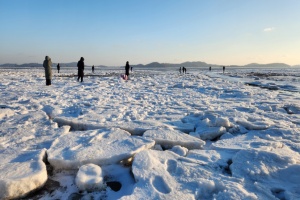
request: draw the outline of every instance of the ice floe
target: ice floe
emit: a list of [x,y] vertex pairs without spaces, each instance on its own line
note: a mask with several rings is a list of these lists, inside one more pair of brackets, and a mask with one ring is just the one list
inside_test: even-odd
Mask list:
[[140,151],[153,147],[155,143],[153,140],[147,139],[140,137],[133,137],[127,132],[123,130],[115,128],[110,129],[103,129],[97,130],[72,132],[61,136],[56,139],[55,140],[52,145],[47,151],[48,159],[49,163],[56,169],[77,169],[86,164],[93,163],[91,164],[103,165],[114,164],[131,157]]

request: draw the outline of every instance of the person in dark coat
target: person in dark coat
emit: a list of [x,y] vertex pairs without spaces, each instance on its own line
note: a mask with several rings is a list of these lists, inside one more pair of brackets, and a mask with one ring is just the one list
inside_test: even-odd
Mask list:
[[52,62],[50,57],[48,56],[46,56],[44,62],[43,61],[43,66],[45,70],[46,85],[51,85],[52,73]]
[[92,73],[94,73],[94,64],[92,67]]
[[60,70],[60,66],[58,62],[57,66],[58,74]]
[[129,73],[130,66],[128,61],[127,60],[125,67],[125,74],[127,77],[128,79]]
[[78,82],[81,77],[81,82],[83,82],[84,70],[84,59],[82,56],[81,58],[78,62],[77,64],[78,70]]
[[182,70],[180,66],[179,71],[181,75],[181,70]]
[[209,71],[211,71],[211,65],[209,68]]
[[225,66],[223,66],[223,75],[225,71]]

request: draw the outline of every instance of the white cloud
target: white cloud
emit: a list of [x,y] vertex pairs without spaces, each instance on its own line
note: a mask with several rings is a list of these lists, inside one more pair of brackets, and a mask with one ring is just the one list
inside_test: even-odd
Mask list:
[[267,28],[266,28],[262,31],[265,32],[270,32],[275,30],[275,28],[273,27],[269,27]]

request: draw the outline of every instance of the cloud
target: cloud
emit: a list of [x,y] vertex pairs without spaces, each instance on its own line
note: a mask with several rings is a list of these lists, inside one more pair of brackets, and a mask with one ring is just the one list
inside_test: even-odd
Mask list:
[[266,28],[262,31],[265,32],[270,32],[275,30],[275,28],[273,27],[269,27],[267,28]]

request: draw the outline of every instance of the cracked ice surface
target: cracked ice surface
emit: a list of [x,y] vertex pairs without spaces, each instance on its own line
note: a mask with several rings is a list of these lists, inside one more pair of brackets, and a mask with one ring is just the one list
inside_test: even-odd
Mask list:
[[[132,199],[141,198],[174,199],[178,198],[195,199],[299,199],[300,150],[299,81],[299,69],[284,69],[290,72],[277,79],[267,79],[249,76],[249,71],[258,69],[228,69],[226,73],[206,72],[201,69],[191,70],[188,74],[180,75],[172,69],[166,70],[135,70],[128,81],[119,80],[118,69],[98,71],[93,77],[87,73],[83,83],[79,83],[70,75],[76,73],[76,69],[62,69],[61,76],[54,76],[52,86],[45,86],[44,73],[43,69],[0,69],[3,78],[0,84],[1,95],[0,102],[0,163],[1,190],[6,196],[1,198],[18,198],[27,194],[24,198],[43,199]],[[91,162],[101,167],[104,189],[80,193],[75,181],[78,170],[84,164],[91,165]],[[110,188],[109,183],[118,183],[122,186],[118,192]],[[265,86],[276,86],[277,90],[265,89]],[[79,187],[91,189],[83,181]],[[267,70],[259,69],[259,73],[268,75]],[[256,82],[254,87],[246,83]],[[97,180],[97,177],[90,176],[91,180]],[[86,176],[90,175],[91,170],[87,170]],[[279,69],[277,75],[283,72]]]

